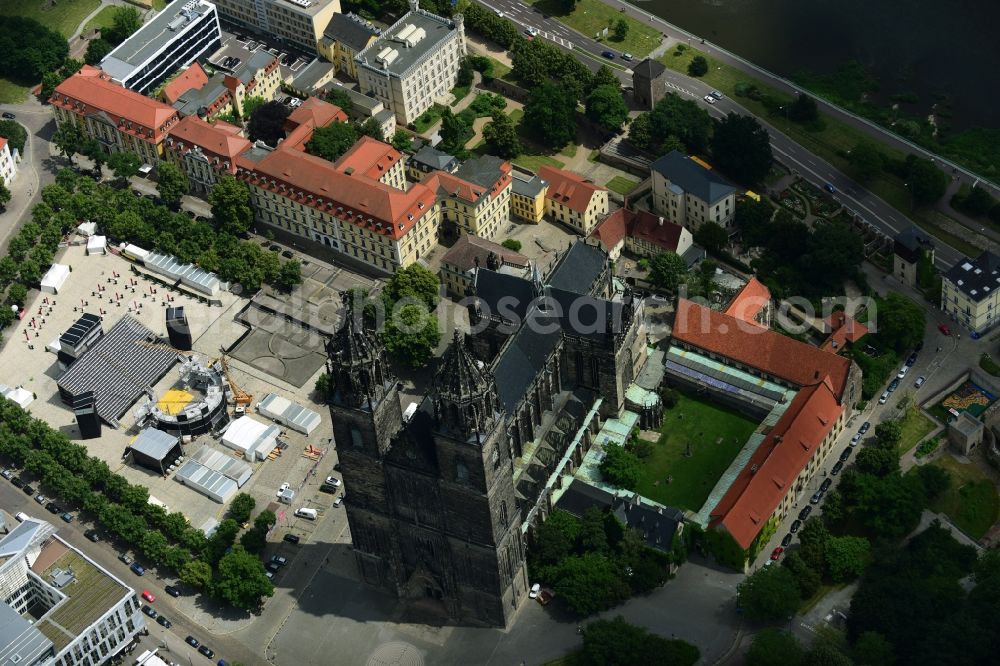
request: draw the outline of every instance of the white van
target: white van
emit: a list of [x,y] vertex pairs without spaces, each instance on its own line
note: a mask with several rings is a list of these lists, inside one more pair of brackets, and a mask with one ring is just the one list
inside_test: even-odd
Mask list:
[[295,516],[305,518],[311,520],[316,520],[318,516],[317,510],[312,508],[300,508],[295,511]]
[[28,515],[22,512],[18,512],[15,516],[16,520],[19,522],[23,522],[28,519],[30,519]]

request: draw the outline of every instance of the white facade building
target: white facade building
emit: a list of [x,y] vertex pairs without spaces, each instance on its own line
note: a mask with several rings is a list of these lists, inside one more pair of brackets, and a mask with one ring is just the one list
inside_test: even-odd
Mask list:
[[104,664],[123,651],[146,627],[137,593],[122,581],[56,535],[54,526],[44,521],[29,517],[12,529],[0,542],[0,595],[5,601],[0,607],[0,662],[22,666],[67,666]]
[[715,222],[729,231],[732,227],[735,215],[736,188],[717,173],[677,151],[671,151],[651,164],[654,211],[668,221],[694,231],[706,222]]
[[411,10],[357,55],[358,77],[362,92],[372,94],[395,114],[397,122],[404,125],[411,123],[432,106],[435,100],[444,97],[455,87],[460,61],[467,54],[462,14],[456,14],[450,20],[418,8],[416,0],[410,0]]
[[12,152],[7,138],[0,137],[0,180],[5,186],[9,186],[14,179],[17,169],[15,155],[16,151]]

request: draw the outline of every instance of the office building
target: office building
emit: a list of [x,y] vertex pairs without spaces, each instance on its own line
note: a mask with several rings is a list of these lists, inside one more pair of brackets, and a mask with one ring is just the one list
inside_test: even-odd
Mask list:
[[965,256],[942,276],[941,309],[953,319],[970,331],[978,334],[991,328],[998,322],[1000,307],[1000,257],[986,250],[974,260]]
[[729,231],[734,223],[736,188],[725,179],[698,161],[677,151],[671,151],[651,164],[654,211],[668,221],[688,228],[693,231],[706,222],[714,222]]
[[488,240],[494,239],[510,219],[511,167],[510,163],[495,157],[488,155],[466,161],[453,174],[441,171],[433,173],[422,183],[437,194],[441,212],[440,216],[442,234],[446,237],[455,237],[465,234],[472,234]]
[[173,74],[201,58],[206,57],[221,47],[222,41],[221,29],[215,5],[204,0],[189,0],[182,5],[178,2],[169,5],[101,60],[100,68],[125,87],[145,95],[150,94]]
[[381,30],[368,21],[353,13],[337,14],[333,16],[327,25],[319,42],[319,54],[334,65],[336,73],[345,75],[357,81],[358,75],[355,57],[381,35]]
[[8,141],[5,137],[0,137],[0,180],[5,186],[9,186],[15,177],[17,169],[15,155],[17,151],[12,151]]
[[394,113],[399,124],[406,125],[413,122],[439,99],[445,98],[455,86],[460,60],[467,55],[462,14],[456,14],[450,20],[418,8],[417,0],[410,0],[411,10],[383,33],[356,56],[359,83],[363,92],[372,94]]
[[216,4],[221,19],[237,28],[282,41],[289,46],[310,54],[316,54],[324,30],[334,15],[341,13],[340,0],[217,0]]
[[512,174],[511,211],[514,216],[522,220],[537,224],[541,222],[545,212],[545,198],[548,188],[548,182],[537,175],[531,175],[515,170]]

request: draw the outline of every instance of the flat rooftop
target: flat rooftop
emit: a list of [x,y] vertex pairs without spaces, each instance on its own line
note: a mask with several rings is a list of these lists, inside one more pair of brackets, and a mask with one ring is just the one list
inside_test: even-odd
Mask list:
[[291,9],[297,12],[312,17],[336,0],[272,0],[269,4]]
[[203,0],[192,0],[183,4],[175,3],[170,5],[142,26],[139,30],[113,50],[101,62],[99,67],[118,80],[129,74],[137,67],[143,64],[176,35],[188,26],[214,11],[214,5]]
[[[452,21],[422,10],[406,14],[369,46],[357,55],[357,59],[361,65],[373,70],[399,76],[421,61],[438,48],[441,43],[448,38],[455,29]],[[376,57],[387,48],[396,53],[384,68]]]
[[[35,627],[53,642],[57,652],[63,648],[125,598],[135,592],[88,560],[56,536],[47,542],[35,562],[32,571],[66,596],[35,623]],[[53,584],[54,578],[65,572],[71,572],[71,580],[59,587]]]

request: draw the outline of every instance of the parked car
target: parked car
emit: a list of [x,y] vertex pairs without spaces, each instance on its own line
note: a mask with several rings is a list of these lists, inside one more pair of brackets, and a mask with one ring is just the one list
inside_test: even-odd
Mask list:
[[165,616],[159,615],[156,619],[157,623],[164,627],[168,629],[171,628],[172,624]]
[[185,642],[194,648],[198,648],[200,646],[200,642],[192,636],[188,635],[185,639]]
[[134,562],[133,558],[126,553],[123,553],[118,556],[118,559],[126,565],[130,565]]
[[713,105],[715,104],[717,100],[713,97],[710,95],[705,95],[703,99],[708,103]]
[[332,476],[328,476],[325,481],[325,484],[335,487],[339,487],[341,484],[341,480],[336,478]]
[[771,561],[778,561],[784,551],[784,547],[778,546],[780,547],[776,547],[770,556]]
[[798,519],[793,521],[790,527],[790,532],[794,534],[801,528],[802,521]]
[[852,451],[852,449],[850,448],[846,448],[842,453],[839,458],[840,463],[841,462],[846,462],[850,456]]
[[820,488],[821,491],[826,492],[832,484],[832,479],[828,478],[826,478],[821,485]]
[[909,371],[910,367],[909,365],[904,365],[900,370],[897,375],[898,380],[899,379],[903,379]]
[[334,507],[340,507],[343,503],[345,497],[344,494],[340,494],[335,500],[333,504]]
[[829,182],[824,184],[824,189],[829,193],[833,194],[837,192],[836,188],[830,183]]
[[856,433],[852,438],[850,442],[850,446],[854,447],[858,444],[862,437],[861,433]]
[[818,504],[822,500],[823,494],[823,490],[816,491],[811,497],[809,502],[812,504]]
[[154,609],[147,605],[142,605],[142,612],[148,616],[154,619],[158,617],[158,612]]
[[275,555],[271,558],[270,562],[277,564],[279,566],[285,566],[288,561],[284,556],[279,555]]
[[130,565],[130,570],[138,576],[143,576],[145,573],[145,568],[137,562]]
[[504,13],[500,10],[498,9],[494,9],[494,11],[499,18],[503,18],[504,17]]
[[268,248],[270,251],[275,252],[280,252],[281,250],[280,246],[279,246],[275,244],[271,244]]
[[31,496],[35,494],[35,490],[32,486],[28,485],[24,485],[22,489],[25,494]]
[[919,388],[925,383],[926,379],[924,376],[919,376],[915,382],[914,381],[914,386],[915,388]]
[[290,259],[294,257],[293,251],[289,250],[285,250],[280,254],[284,257]]
[[938,327],[939,331],[946,336],[951,336],[952,334],[950,328],[947,324],[942,323]]
[[633,59],[633,54],[626,52],[621,53],[621,58],[626,61],[632,61]]
[[334,471],[340,472],[341,470],[341,466],[339,462],[334,465]]
[[863,435],[869,431],[871,425],[870,422],[866,421],[860,426],[859,433]]
[[722,100],[724,96],[723,93],[717,90],[712,90],[710,93],[711,96],[718,100]]
[[48,502],[49,498],[42,494],[39,494],[34,498],[36,502],[43,506]]
[[281,566],[273,562],[268,562],[265,566],[266,570],[272,573],[276,573],[280,570]]
[[897,378],[891,382],[888,388],[889,393],[895,392],[894,391],[898,388],[900,384],[900,380]]
[[5,119],[15,119],[16,117],[17,116],[13,113],[9,112],[3,112],[1,116]]
[[786,548],[790,545],[793,538],[793,534],[789,533],[784,536],[781,542],[781,547]]
[[141,596],[146,600],[151,603],[155,602],[156,596],[151,593],[147,590],[143,590]]
[[12,485],[17,488],[22,488],[26,483],[19,477],[14,477],[10,480]]
[[0,475],[4,478],[9,480],[13,478],[13,471],[9,469],[2,469],[4,470],[0,471]]
[[198,649],[199,653],[210,659],[214,657],[214,651],[202,644]]
[[58,514],[63,513],[61,509],[58,505],[53,502],[48,502],[45,507],[50,513],[54,514]]
[[294,534],[284,534],[283,540],[288,543],[297,544],[300,542],[300,537]]
[[881,395],[879,399],[879,404],[886,404],[887,401],[890,394],[889,390],[885,390]]
[[529,599],[533,599],[537,598],[540,591],[541,587],[540,583],[536,583],[532,585],[532,586],[529,592]]
[[611,51],[605,51],[601,53],[603,57],[610,60],[614,60],[616,57],[615,53]]
[[798,517],[800,521],[805,521],[812,512],[812,505],[806,505],[800,512]]
[[176,586],[169,585],[164,588],[165,593],[166,593],[172,597],[176,598],[181,596],[181,592]]
[[838,475],[843,468],[844,464],[843,461],[836,462],[831,470],[831,474],[834,476]]
[[73,521],[74,517],[72,513],[68,512],[65,512],[60,515],[60,517],[63,521],[67,523],[71,523]]
[[86,538],[95,543],[100,542],[100,537],[97,531],[93,529],[85,531],[84,535]]
[[915,363],[918,357],[918,356],[917,352],[912,352],[909,356],[905,364],[912,367]]

